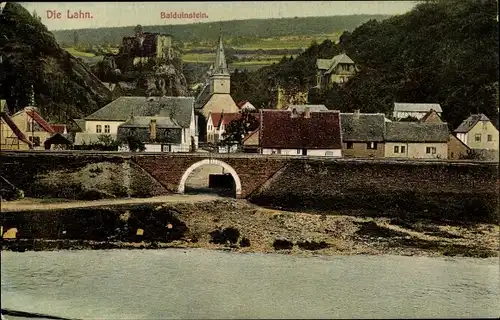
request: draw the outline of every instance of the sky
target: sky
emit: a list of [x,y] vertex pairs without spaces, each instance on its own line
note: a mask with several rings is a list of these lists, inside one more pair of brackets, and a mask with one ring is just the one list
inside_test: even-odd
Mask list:
[[[212,22],[232,20],[295,17],[344,15],[357,14],[386,14],[393,15],[405,13],[416,5],[416,1],[293,1],[225,2],[208,1],[204,2],[67,2],[20,2],[30,13],[35,10],[49,30],[73,29],[140,25],[158,25],[185,24],[203,22]],[[74,12],[89,12],[86,17],[75,17]],[[171,17],[174,12],[178,14],[185,13],[180,17]],[[192,16],[184,16],[191,12]]]

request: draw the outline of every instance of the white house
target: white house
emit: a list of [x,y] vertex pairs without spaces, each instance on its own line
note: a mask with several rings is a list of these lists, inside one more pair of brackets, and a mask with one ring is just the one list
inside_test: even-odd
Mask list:
[[207,125],[207,142],[213,143],[217,143],[223,139],[223,135],[228,124],[232,121],[237,119],[242,115],[239,113],[210,113],[208,118]]
[[446,123],[433,123],[411,122],[386,122],[385,151],[384,156],[388,158],[403,158],[426,159],[448,159],[448,149],[449,131]]
[[[124,96],[115,100],[83,119],[85,121],[84,132],[77,133],[75,139],[75,144],[89,143],[97,141],[101,135],[108,135],[115,139],[117,138],[118,130],[120,126],[126,123],[131,124],[144,117],[162,118],[169,118],[181,127],[181,138],[179,144],[172,150],[185,152],[189,151],[193,142],[196,149],[198,146],[198,135],[194,110],[194,98],[190,97],[136,97]],[[143,126],[143,118],[139,124]]]
[[416,103],[394,103],[393,118],[396,120],[400,120],[409,117],[413,117],[419,120],[423,118],[429,111],[434,110],[441,118],[442,111],[442,107],[438,104]]

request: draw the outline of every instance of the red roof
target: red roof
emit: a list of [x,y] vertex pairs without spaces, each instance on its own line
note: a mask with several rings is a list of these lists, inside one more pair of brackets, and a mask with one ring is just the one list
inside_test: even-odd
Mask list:
[[14,133],[19,140],[22,141],[27,144],[32,148],[33,146],[31,142],[29,140],[6,113],[2,112],[1,114],[0,112],[0,118],[4,120],[4,121],[10,128]]
[[226,126],[228,123],[234,120],[239,118],[241,115],[240,113],[211,113],[211,116],[214,127],[220,127],[222,124]]
[[248,102],[250,101],[244,100],[243,100],[239,102],[238,101],[237,105],[239,108],[244,107],[242,106]]
[[261,110],[260,133],[259,139],[261,147],[268,148],[291,149],[341,149],[341,142],[340,111],[334,111],[312,112],[309,118],[300,115],[292,117],[292,112],[287,110]]
[[51,134],[56,133],[56,132],[49,123],[48,123],[34,110],[28,110],[30,109],[26,110],[26,114],[36,121],[45,131],[51,133]]
[[66,125],[64,124],[50,124],[50,125],[56,133],[64,134],[66,129]]

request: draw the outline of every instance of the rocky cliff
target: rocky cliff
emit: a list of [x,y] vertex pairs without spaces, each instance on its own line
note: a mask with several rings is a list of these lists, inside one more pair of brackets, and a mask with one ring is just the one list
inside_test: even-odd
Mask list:
[[20,4],[8,2],[0,18],[0,54],[3,66],[4,77],[0,77],[0,95],[7,100],[10,112],[14,112],[30,104],[31,89],[33,86],[35,103],[41,111],[45,118],[52,121],[65,121],[90,114],[110,101],[110,91],[91,71],[85,64],[72,56],[58,45],[53,35],[42,23],[39,17],[33,16]]

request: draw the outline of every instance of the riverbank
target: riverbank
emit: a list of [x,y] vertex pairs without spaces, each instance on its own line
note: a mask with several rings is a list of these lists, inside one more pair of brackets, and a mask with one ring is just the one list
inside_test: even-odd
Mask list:
[[200,248],[264,253],[277,252],[296,255],[353,255],[360,254],[377,255],[381,254],[429,256],[460,256],[486,258],[498,255],[499,241],[499,226],[494,224],[474,223],[459,223],[451,221],[421,220],[367,216],[360,212],[353,212],[349,215],[339,215],[329,211],[318,214],[295,212],[288,212],[264,208],[253,205],[244,200],[208,198],[201,202],[172,201],[160,204],[148,203],[111,205],[107,203],[97,207],[8,212],[2,212],[1,221],[5,233],[10,227],[18,230],[17,239],[3,239],[2,249],[19,251],[32,250],[119,249]]

